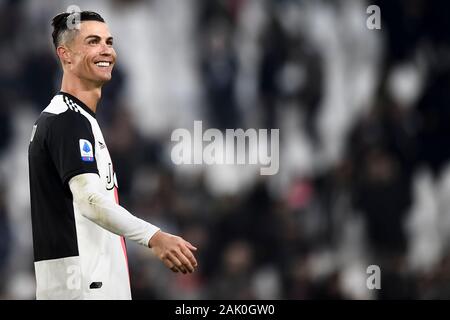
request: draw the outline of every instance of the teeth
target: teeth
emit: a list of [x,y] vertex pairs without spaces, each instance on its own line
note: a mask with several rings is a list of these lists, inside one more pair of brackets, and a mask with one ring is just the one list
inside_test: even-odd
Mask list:
[[100,67],[108,67],[110,66],[110,62],[100,61],[102,62],[97,62],[96,65]]

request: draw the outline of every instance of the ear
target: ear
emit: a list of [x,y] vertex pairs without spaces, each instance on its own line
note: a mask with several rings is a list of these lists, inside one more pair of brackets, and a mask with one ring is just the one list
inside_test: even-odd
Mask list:
[[66,46],[59,46],[56,50],[56,52],[61,61],[62,61],[63,65],[66,64],[70,64],[72,63],[71,58],[71,53]]

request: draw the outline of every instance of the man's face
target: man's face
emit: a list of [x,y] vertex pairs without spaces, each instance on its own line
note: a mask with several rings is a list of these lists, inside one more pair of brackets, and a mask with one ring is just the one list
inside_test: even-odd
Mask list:
[[71,58],[71,63],[69,67],[74,74],[81,79],[90,81],[102,84],[103,83],[110,80],[112,71],[116,58],[116,54],[113,48],[113,39],[109,31],[107,24],[99,21],[85,21],[80,24],[80,29],[69,47]]

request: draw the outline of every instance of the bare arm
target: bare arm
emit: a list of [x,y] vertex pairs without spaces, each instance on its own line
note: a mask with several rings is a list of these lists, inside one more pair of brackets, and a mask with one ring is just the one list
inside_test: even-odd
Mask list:
[[180,271],[186,274],[186,271],[193,272],[198,263],[190,250],[197,250],[190,243],[179,237],[163,232],[157,227],[143,220],[136,217],[107,197],[101,192],[102,188],[101,180],[97,174],[88,173],[74,176],[69,182],[69,186],[73,196],[75,206],[77,206],[82,215],[107,230],[116,234],[123,236],[140,244],[152,248],[155,255],[163,261],[167,267],[176,272]]

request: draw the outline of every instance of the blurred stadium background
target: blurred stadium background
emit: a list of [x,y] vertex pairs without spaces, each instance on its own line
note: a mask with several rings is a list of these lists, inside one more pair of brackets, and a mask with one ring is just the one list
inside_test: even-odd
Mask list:
[[[121,203],[136,215],[188,239],[198,247],[199,272],[188,276],[172,274],[146,249],[128,241],[128,253],[134,299],[450,299],[450,118],[450,12],[448,1],[402,0],[382,1],[233,0],[33,1],[0,0],[0,299],[33,299],[35,290],[28,185],[27,150],[33,122],[59,88],[61,74],[51,43],[51,18],[71,5],[100,12],[111,28],[119,58],[112,81],[104,89],[98,116],[117,171]],[[261,176],[253,168],[245,166],[174,166],[170,159],[170,133],[176,128],[192,128],[194,120],[201,120],[214,128],[280,128],[280,172],[274,176]],[[372,3],[381,6],[382,30],[368,30],[366,8]],[[369,290],[366,286],[368,265],[381,267],[381,290]]]

